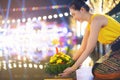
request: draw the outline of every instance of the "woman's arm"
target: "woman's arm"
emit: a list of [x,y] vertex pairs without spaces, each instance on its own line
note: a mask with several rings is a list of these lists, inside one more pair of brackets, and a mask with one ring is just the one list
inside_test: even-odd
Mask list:
[[87,41],[86,47],[82,54],[81,53],[81,57],[80,55],[79,57],[73,66],[68,68],[63,71],[64,72],[59,75],[63,76],[67,76],[72,72],[74,72],[79,66],[79,65],[83,63],[84,61],[90,54],[92,52],[96,45],[96,43],[98,39],[98,35],[101,28],[102,27],[104,26],[104,20],[106,20],[102,17],[103,18],[99,17],[95,17],[91,23],[90,33],[88,38]]
[[74,70],[78,68],[80,64],[82,64],[84,60],[88,57],[95,47],[96,45],[96,43],[98,39],[98,35],[100,30],[103,25],[103,20],[102,22],[103,19],[102,18],[98,16],[99,17],[95,17],[92,22],[91,25],[90,33],[88,39],[87,43],[86,48],[84,51],[81,55],[76,62],[72,67],[74,68]]
[[86,27],[84,36],[82,40],[82,42],[80,48],[73,56],[73,60],[75,60],[76,61],[80,56],[83,52],[85,50],[88,38],[89,34],[89,32]]

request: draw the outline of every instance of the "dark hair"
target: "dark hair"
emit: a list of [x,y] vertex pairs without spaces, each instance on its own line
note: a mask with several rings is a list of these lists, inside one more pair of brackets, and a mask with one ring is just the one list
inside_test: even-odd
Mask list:
[[87,0],[74,0],[70,3],[69,8],[72,8],[76,10],[80,10],[81,8],[82,7],[83,7],[87,10],[85,11],[89,11],[90,10],[89,6],[85,3]]

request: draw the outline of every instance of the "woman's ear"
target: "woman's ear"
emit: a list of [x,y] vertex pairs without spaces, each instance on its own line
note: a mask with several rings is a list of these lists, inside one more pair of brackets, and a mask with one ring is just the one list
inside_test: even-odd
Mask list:
[[81,7],[80,10],[82,12],[86,11],[85,10],[85,8]]
[[85,10],[82,6],[80,9],[81,11]]

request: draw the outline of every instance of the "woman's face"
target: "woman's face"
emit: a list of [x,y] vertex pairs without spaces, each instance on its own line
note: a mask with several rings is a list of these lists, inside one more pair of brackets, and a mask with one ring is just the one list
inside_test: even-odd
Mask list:
[[73,18],[79,21],[83,21],[82,16],[83,16],[80,10],[77,10],[70,8],[70,12]]

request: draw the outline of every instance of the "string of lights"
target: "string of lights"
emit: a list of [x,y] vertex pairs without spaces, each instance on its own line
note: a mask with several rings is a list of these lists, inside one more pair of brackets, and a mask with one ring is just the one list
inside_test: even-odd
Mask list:
[[[36,68],[43,69],[44,67],[44,65],[39,63],[37,64],[38,63],[27,62],[29,63],[23,62],[25,63],[21,62],[13,62],[9,60],[9,62],[3,61],[0,62],[1,63],[0,70],[3,69],[3,70],[7,70],[9,68],[10,69],[19,67],[17,68]],[[7,63],[9,64],[6,64]],[[8,67],[7,68],[7,66],[8,66]]]
[[[13,8],[8,11],[10,11],[14,12],[21,11],[32,11],[43,10],[56,9],[63,8],[67,8],[69,6],[65,5],[51,5],[53,6],[48,6],[40,7],[36,7],[24,8]],[[1,11],[7,11],[7,9],[1,9]]]
[[42,16],[30,18],[25,19],[27,18],[17,19],[16,20],[14,19],[9,20],[5,21],[7,20],[2,20],[2,24],[8,23],[6,24],[15,23],[17,22],[18,23],[22,22],[26,22],[29,21],[27,22],[32,21],[41,20],[54,19],[58,18],[65,17],[69,16],[71,14],[68,12],[63,12],[65,13],[55,14],[46,16]]

